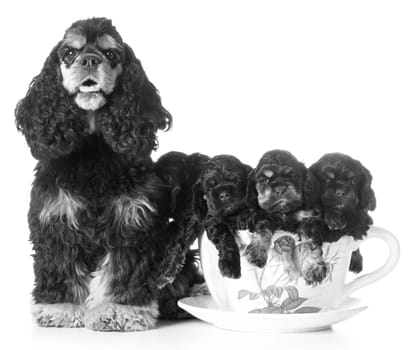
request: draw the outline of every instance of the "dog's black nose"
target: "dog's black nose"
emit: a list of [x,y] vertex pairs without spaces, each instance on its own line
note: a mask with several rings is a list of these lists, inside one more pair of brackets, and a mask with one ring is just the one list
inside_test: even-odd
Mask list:
[[229,200],[230,198],[229,192],[228,194],[226,191],[221,191],[223,192],[219,193],[219,199],[223,202],[225,202]]
[[287,187],[285,186],[278,186],[274,188],[274,190],[275,194],[279,196],[283,196],[286,192],[287,191]]
[[339,198],[343,198],[345,195],[345,191],[341,189],[337,189],[336,192],[336,196]]
[[83,56],[82,56],[80,60],[80,63],[84,68],[89,69],[97,68],[97,67],[101,62],[102,64],[102,60],[98,55],[92,54],[87,54]]

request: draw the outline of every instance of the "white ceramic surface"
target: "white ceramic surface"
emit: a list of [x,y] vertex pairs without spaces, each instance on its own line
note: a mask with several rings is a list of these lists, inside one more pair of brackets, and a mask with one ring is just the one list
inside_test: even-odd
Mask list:
[[219,328],[235,331],[250,332],[275,333],[283,333],[306,332],[319,331],[329,329],[332,325],[345,320],[354,316],[367,308],[367,307],[360,299],[348,298],[340,308],[331,311],[318,313],[294,314],[260,314],[239,312],[223,311],[211,296],[201,296],[181,299],[178,303],[179,306],[194,316],[201,320],[212,324]]
[[[218,252],[205,233],[200,242],[201,263],[206,282],[213,298],[222,310],[255,313],[269,313],[292,314],[324,312],[336,309],[345,302],[351,293],[358,289],[376,281],[389,273],[397,264],[399,257],[399,244],[396,238],[387,230],[372,226],[368,232],[367,238],[362,241],[356,241],[351,237],[346,236],[334,243],[326,243],[322,246],[323,252],[322,256],[328,268],[327,275],[320,285],[313,286],[307,284],[302,276],[290,275],[283,267],[283,262],[275,249],[271,248],[266,266],[261,269],[249,264],[244,256],[245,245],[249,240],[249,231],[240,231],[242,245],[241,254],[241,279],[232,279],[224,277],[220,274],[218,266]],[[364,274],[347,284],[345,282],[352,252],[358,248],[361,243],[370,238],[377,238],[386,242],[389,248],[389,257],[383,266],[374,272]],[[287,233],[283,231],[278,231],[274,234],[272,242],[278,237]],[[364,259],[372,259],[372,256],[365,256]]]

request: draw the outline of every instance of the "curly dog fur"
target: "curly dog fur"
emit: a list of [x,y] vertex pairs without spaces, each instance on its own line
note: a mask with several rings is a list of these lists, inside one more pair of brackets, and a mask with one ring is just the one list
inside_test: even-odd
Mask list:
[[[24,135],[34,157],[38,160],[31,196],[29,215],[30,237],[34,250],[35,287],[33,291],[34,315],[41,326],[87,326],[95,330],[143,330],[153,326],[158,315],[158,303],[160,288],[154,277],[158,275],[169,245],[164,233],[168,226],[170,190],[155,173],[150,154],[157,146],[156,132],[170,128],[172,117],[162,105],[158,91],[148,78],[133,51],[123,40],[110,21],[104,18],[94,18],[75,22],[48,56],[40,74],[34,78],[25,97],[17,105],[15,114],[17,127]],[[168,294],[163,291],[165,301]]]
[[[356,240],[363,239],[373,221],[368,212],[374,210],[376,206],[375,194],[371,187],[372,175],[360,162],[347,155],[339,153],[331,153],[325,155],[309,168],[305,187],[306,201],[308,207],[321,213],[320,217],[306,220],[302,226],[301,231],[319,243],[336,241],[346,235],[351,236]],[[358,272],[362,271],[362,256],[358,250],[353,253],[349,271]]]
[[[271,247],[273,235],[276,230],[280,230],[295,234],[299,231],[299,227],[303,218],[313,216],[313,211],[304,211],[304,187],[307,170],[304,164],[296,159],[290,152],[282,150],[273,150],[265,153],[261,158],[257,166],[251,174],[247,191],[247,202],[250,209],[250,214],[249,228],[252,233],[251,243],[246,248],[245,255],[249,262],[259,267],[263,267],[267,263],[268,252]],[[306,256],[311,257],[310,262],[302,275],[308,284],[318,284],[326,277],[327,269],[322,257],[322,251],[319,245],[311,244],[305,244]]]
[[162,265],[160,276],[157,277],[157,282],[160,286],[164,286],[173,280],[185,262],[187,250],[193,243],[203,232],[203,226],[202,221],[196,218],[193,214],[193,187],[198,180],[205,165],[209,159],[208,156],[198,153],[187,155],[183,153],[173,151],[161,156],[156,163],[155,170],[157,174],[170,189],[171,196],[170,207],[170,214],[171,220],[166,232],[167,240],[171,242],[168,251]]
[[241,218],[242,214],[246,209],[245,199],[248,176],[252,168],[249,166],[240,162],[237,158],[229,155],[219,155],[210,159],[206,164],[199,179],[193,187],[193,210],[197,220],[203,221],[203,226],[207,233],[209,240],[211,240],[219,252],[219,266],[220,272],[226,277],[233,278],[237,278],[241,277],[240,257],[238,245],[235,240],[237,229],[245,229],[245,221]]

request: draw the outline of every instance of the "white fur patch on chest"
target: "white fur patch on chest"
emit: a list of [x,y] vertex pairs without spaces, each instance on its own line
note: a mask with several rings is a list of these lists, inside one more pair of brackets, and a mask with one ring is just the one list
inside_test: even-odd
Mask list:
[[92,273],[90,282],[88,287],[89,295],[85,302],[86,306],[91,309],[100,305],[111,301],[110,287],[110,283],[112,279],[112,267],[110,254],[108,253],[99,265],[96,271]]
[[137,193],[132,196],[126,195],[122,195],[113,202],[114,213],[117,221],[122,225],[127,226],[134,226],[138,227],[151,225],[152,220],[152,216],[158,213],[156,208],[150,203],[149,199],[139,193]]
[[77,212],[85,208],[85,206],[82,201],[78,198],[60,189],[57,197],[53,198],[48,198],[43,207],[39,215],[39,220],[43,225],[49,222],[51,218],[56,217],[60,218],[62,220],[65,216],[68,226],[78,229]]

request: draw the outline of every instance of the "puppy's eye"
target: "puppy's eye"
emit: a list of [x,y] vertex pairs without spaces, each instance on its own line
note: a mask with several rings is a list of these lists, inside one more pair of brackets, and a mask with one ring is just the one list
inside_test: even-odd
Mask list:
[[269,182],[269,178],[265,178],[260,181],[261,183],[262,184],[267,185]]
[[357,183],[358,182],[356,178],[353,178],[349,180],[349,184],[353,185]]
[[105,56],[108,60],[113,60],[116,56],[114,52],[112,50],[108,49],[109,50],[106,50],[103,52]]

